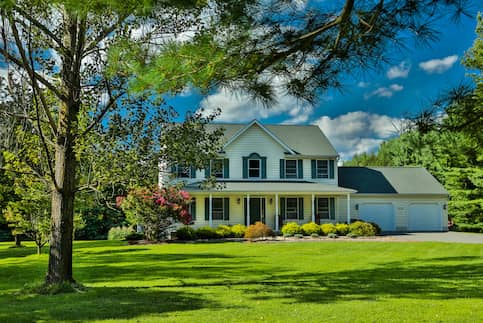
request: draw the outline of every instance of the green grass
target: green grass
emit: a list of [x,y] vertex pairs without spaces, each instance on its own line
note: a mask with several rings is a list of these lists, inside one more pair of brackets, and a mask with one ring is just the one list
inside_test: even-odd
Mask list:
[[10,243],[0,243],[0,322],[46,321],[217,322],[329,322],[483,322],[483,246],[471,244],[334,241],[289,243],[225,243],[203,244],[169,244],[129,246],[122,242],[111,241],[75,242],[74,271],[76,279],[88,288],[85,292],[48,296],[19,293],[26,285],[42,280],[47,266],[47,255],[36,256],[33,244],[21,249],[9,248]]

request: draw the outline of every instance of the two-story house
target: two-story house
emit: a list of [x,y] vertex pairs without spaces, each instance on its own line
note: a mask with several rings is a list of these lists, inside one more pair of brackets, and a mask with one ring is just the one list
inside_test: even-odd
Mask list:
[[[446,209],[448,194],[436,180],[423,168],[391,168],[341,167],[337,165],[338,153],[318,126],[308,125],[264,125],[255,120],[248,124],[214,124],[209,126],[224,128],[223,147],[218,159],[214,160],[203,170],[173,165],[172,171],[177,178],[186,181],[186,188],[193,197],[191,212],[196,226],[217,226],[221,224],[252,224],[259,220],[278,231],[284,223],[294,221],[301,224],[312,221],[319,223],[328,222],[348,222],[357,218],[378,223],[386,231],[439,231],[448,229]],[[205,190],[198,184],[210,175],[215,176],[222,187]]]

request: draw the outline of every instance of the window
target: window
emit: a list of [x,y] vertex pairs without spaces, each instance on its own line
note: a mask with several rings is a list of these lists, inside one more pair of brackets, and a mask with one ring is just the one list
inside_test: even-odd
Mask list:
[[224,218],[224,205],[223,198],[213,198],[212,201],[212,219],[215,220],[223,220]]
[[195,221],[196,219],[196,198],[192,198],[190,203],[189,206],[189,212],[192,218],[192,221]]
[[298,178],[297,165],[297,160],[285,160],[285,178],[291,179],[295,179]]
[[336,219],[335,218],[335,199],[333,198],[317,198],[316,203],[316,213],[319,219],[332,220]]
[[328,160],[317,160],[316,163],[316,178],[329,178],[329,171]]
[[298,219],[299,204],[297,203],[299,202],[298,198],[286,198],[286,219]]
[[191,169],[189,166],[181,165],[176,165],[174,168],[174,174],[175,174],[177,178],[191,178]]
[[262,177],[260,175],[261,171],[260,170],[260,159],[249,159],[248,162],[248,177],[251,178],[258,178]]
[[214,177],[219,178],[224,178],[224,160],[222,159],[214,159],[216,160],[211,160],[211,172]]

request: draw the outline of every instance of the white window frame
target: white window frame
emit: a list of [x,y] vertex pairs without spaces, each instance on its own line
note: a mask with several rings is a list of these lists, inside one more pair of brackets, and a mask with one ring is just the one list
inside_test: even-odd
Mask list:
[[[284,172],[285,178],[290,179],[297,179],[298,177],[298,160],[286,159],[284,165],[285,165],[285,169]],[[289,162],[295,162],[295,173],[290,175],[290,177],[287,171],[287,163]]]
[[[247,172],[248,178],[258,178],[258,179],[262,177],[262,164],[261,159],[257,158],[251,158],[253,159],[248,159],[247,164]],[[258,161],[258,168],[250,168],[250,161]],[[250,176],[250,170],[256,170],[254,169],[258,169],[258,172],[259,176]]]
[[[212,219],[215,220],[222,220],[224,219],[225,207],[224,198],[214,198],[213,196],[212,201]],[[217,207],[215,207],[215,201],[221,201],[221,208]]]
[[[176,178],[188,178],[188,179],[192,178],[191,175],[191,167],[177,164],[175,167],[175,174]],[[180,176],[180,174],[184,174],[188,176]],[[183,171],[180,172],[180,168],[183,168]]]
[[[318,197],[316,200],[316,213],[322,221],[323,220],[335,220],[335,212],[334,214],[331,214],[330,203],[330,199],[334,197]],[[327,201],[327,203],[326,210],[319,207],[319,201],[322,200],[322,199]],[[321,214],[325,213],[326,211],[327,217],[323,217]],[[334,205],[334,213],[335,211],[335,209],[336,205]],[[335,204],[335,200],[334,198],[334,202]]]
[[[329,178],[330,168],[329,170],[330,166],[329,160],[316,160],[316,178],[321,179],[327,179]],[[319,176],[319,161],[320,163],[325,162],[326,164],[326,173]],[[323,167],[320,167],[320,169],[323,169]]]
[[[298,220],[299,218],[299,212],[300,208],[299,203],[299,198],[295,197],[288,197],[286,198],[285,199],[285,219],[292,220]],[[295,199],[296,203],[296,207],[294,215],[295,217],[289,217],[289,208],[288,205],[289,199]],[[293,213],[291,213],[290,212],[291,216],[293,216]]]
[[[214,160],[210,160],[210,165],[211,175],[212,175],[216,178],[224,178],[224,159],[212,159]],[[221,173],[217,173],[221,176],[217,176],[216,169],[214,166],[214,164],[217,160],[218,161],[221,163],[221,170],[218,170],[222,172]]]

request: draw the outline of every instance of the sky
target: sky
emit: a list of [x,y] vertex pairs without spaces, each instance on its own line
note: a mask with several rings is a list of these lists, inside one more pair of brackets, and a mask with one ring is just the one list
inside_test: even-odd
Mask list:
[[316,105],[312,106],[281,93],[277,94],[277,104],[267,109],[249,100],[248,95],[222,90],[214,91],[208,95],[202,96],[191,89],[187,89],[179,95],[168,99],[168,103],[178,110],[182,115],[185,110],[195,110],[202,107],[207,113],[221,107],[222,114],[214,122],[223,122],[246,123],[256,118],[264,124],[314,124],[320,127],[339,153],[342,160],[349,160],[355,153],[374,152],[384,140],[388,140],[396,135],[398,127],[405,118],[415,115],[429,106],[431,102],[446,91],[468,80],[468,73],[460,62],[464,54],[472,45],[475,38],[476,19],[464,17],[457,23],[449,19],[441,21],[437,26],[440,31],[439,39],[428,46],[416,45],[413,40],[407,42],[408,50],[403,52],[399,51],[391,55],[392,63],[374,71],[359,73],[355,76],[343,76],[344,87],[340,90],[329,90],[321,95]]

